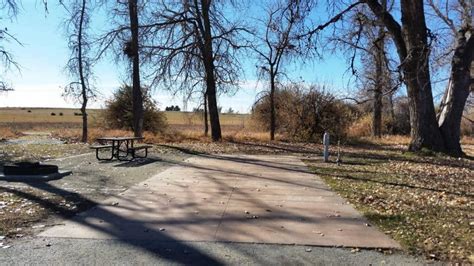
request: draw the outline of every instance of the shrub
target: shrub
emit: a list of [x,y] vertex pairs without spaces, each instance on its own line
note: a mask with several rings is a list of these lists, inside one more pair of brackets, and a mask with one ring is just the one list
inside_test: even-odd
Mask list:
[[[105,125],[112,129],[118,129],[133,130],[132,98],[132,86],[124,85],[114,93],[113,98],[106,101],[106,107],[103,116]],[[145,88],[142,88],[144,109],[144,118],[143,127],[145,131],[150,131],[154,133],[163,132],[167,126],[166,118],[164,114],[157,109],[156,103],[151,97],[149,90]]]
[[33,111],[29,110],[26,112],[30,113]]
[[410,134],[411,127],[410,124],[410,119],[409,110],[408,99],[407,97],[397,98],[394,104],[394,117],[391,125],[392,129],[392,134],[401,135],[405,135]]
[[61,112],[60,111],[59,116],[63,116],[63,113]]
[[[355,121],[351,124],[348,131],[348,135],[352,137],[361,137],[372,136],[373,132],[373,113],[367,113]],[[390,134],[393,129],[394,122],[391,118],[386,115],[382,115],[382,134]]]
[[[277,130],[284,134],[289,138],[293,140],[304,141],[311,141],[315,142],[320,140],[325,130],[337,138],[344,138],[348,127],[352,123],[354,115],[356,111],[353,107],[343,102],[338,100],[331,94],[324,91],[324,88],[319,88],[315,86],[303,87],[294,84],[277,91],[275,94],[276,126]],[[252,116],[264,129],[269,130],[270,126],[270,95],[266,95],[255,103],[252,109]]]
[[51,115],[52,116],[56,116],[56,113],[52,112]]

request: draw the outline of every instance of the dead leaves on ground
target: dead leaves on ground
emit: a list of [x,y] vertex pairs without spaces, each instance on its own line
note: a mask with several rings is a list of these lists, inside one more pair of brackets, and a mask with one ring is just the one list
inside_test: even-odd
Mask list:
[[474,177],[473,173],[474,163],[467,159],[461,159],[442,157],[420,157],[413,155],[405,155],[395,151],[352,148],[343,160],[349,163],[341,166],[314,161],[306,162],[311,166],[315,173],[324,178],[329,185],[347,199],[366,215],[372,222],[403,245],[409,251],[414,254],[422,254],[431,259],[468,262],[474,248],[473,242],[474,216],[473,208],[474,198]]
[[[77,200],[72,196],[61,196],[47,192],[42,192],[41,190],[28,188],[0,188],[0,235],[10,238],[15,238],[22,237],[31,233],[33,229],[41,228],[34,224],[43,220],[52,214],[60,214],[61,210],[67,213],[72,213],[79,212],[82,207],[81,202]],[[45,202],[56,207],[54,210],[41,204]]]

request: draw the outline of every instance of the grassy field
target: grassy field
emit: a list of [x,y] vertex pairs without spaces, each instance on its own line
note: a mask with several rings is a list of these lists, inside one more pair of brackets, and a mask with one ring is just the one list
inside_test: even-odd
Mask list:
[[[55,108],[0,108],[0,123],[11,123],[13,124],[20,123],[76,123],[80,124],[82,120],[81,121],[81,116],[74,115],[81,112],[77,109]],[[89,110],[89,115],[93,123],[99,115],[101,110],[94,109]]]
[[[81,135],[82,122],[82,118],[78,109],[65,108],[0,108],[0,139],[7,139],[21,136],[23,132],[34,131],[47,132],[51,133],[54,137],[62,139],[68,142],[75,142],[79,140]],[[165,131],[159,134],[152,134],[145,131],[145,140],[152,143],[161,142],[171,142],[189,140],[206,141],[203,130],[203,117],[202,113],[183,112],[171,112],[164,112],[167,120],[168,126]],[[263,139],[268,139],[268,134],[254,129],[249,114],[220,114],[220,122],[224,138]],[[103,124],[101,109],[92,109],[88,111],[89,115],[89,142],[93,142],[97,138],[105,135],[110,136],[123,136],[132,134],[131,132],[120,130],[112,130],[104,129]]]
[[[31,125],[61,123],[69,123],[76,124],[80,128],[82,119],[80,115],[74,115],[80,113],[79,109],[61,108],[0,108],[0,123],[5,124],[17,124],[28,123]],[[169,125],[201,125],[203,119],[201,114],[189,112],[165,112]],[[221,114],[220,116],[222,126],[240,126],[244,127],[247,122],[248,124],[249,114]],[[88,111],[91,124],[92,126],[100,122],[101,113],[101,109],[91,109]]]

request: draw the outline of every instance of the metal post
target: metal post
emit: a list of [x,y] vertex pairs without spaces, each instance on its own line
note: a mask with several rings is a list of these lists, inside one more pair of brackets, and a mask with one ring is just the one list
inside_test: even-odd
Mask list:
[[325,132],[323,136],[324,153],[323,154],[324,158],[324,162],[329,162],[329,148],[330,138],[329,133]]

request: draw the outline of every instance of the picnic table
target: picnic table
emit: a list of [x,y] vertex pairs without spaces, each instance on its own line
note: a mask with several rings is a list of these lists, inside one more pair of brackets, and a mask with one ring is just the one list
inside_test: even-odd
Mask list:
[[[103,137],[95,139],[102,144],[98,145],[93,145],[89,147],[96,150],[96,158],[99,160],[113,160],[114,158],[120,160],[132,160],[136,158],[146,158],[148,154],[148,149],[153,147],[150,145],[134,145],[134,141],[140,141],[144,139],[143,137]],[[102,158],[99,155],[99,151],[103,150],[106,149],[111,149],[110,157]],[[144,156],[136,153],[140,150],[144,150]],[[131,159],[128,158],[131,157]]]

